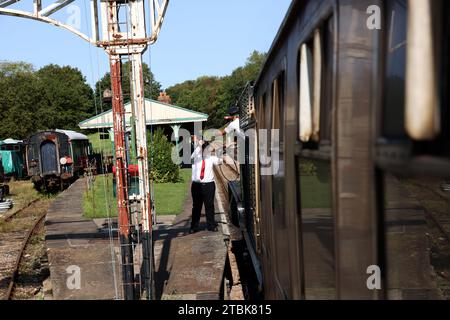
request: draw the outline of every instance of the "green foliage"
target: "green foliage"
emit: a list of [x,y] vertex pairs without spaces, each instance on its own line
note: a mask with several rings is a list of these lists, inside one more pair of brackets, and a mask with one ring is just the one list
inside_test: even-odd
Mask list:
[[0,77],[8,77],[23,73],[30,73],[34,72],[34,68],[31,64],[24,62],[0,62]]
[[170,182],[175,183],[180,180],[180,170],[179,166],[172,161],[172,151],[173,145],[167,138],[164,134],[163,129],[157,129],[149,139],[148,142],[152,141],[151,146],[149,149],[149,158],[151,163],[150,176],[155,182],[160,183],[166,183]]
[[305,160],[301,160],[300,163],[300,175],[303,176],[316,176],[317,174],[317,169],[315,164],[313,163],[315,162]]
[[176,103],[178,105],[197,111],[208,113],[211,111],[220,86],[220,78],[216,77],[211,77],[203,76],[194,81],[190,80],[174,86],[170,88],[166,91]]
[[[146,63],[143,63],[144,90],[145,98],[157,99],[161,90],[161,84],[155,80],[154,76],[149,67]],[[131,66],[130,62],[125,62],[122,66],[122,87],[124,98],[124,102],[126,103],[130,101],[130,78]],[[103,97],[103,92],[107,89],[111,89],[111,83],[110,74],[108,71],[95,85],[95,96],[97,101],[101,101]],[[111,104],[106,102],[102,109],[106,110],[111,108]]]
[[222,127],[225,123],[224,118],[227,114],[229,107],[235,104],[247,83],[255,81],[265,59],[265,54],[254,51],[247,60],[245,65],[234,70],[231,75],[223,77],[201,77],[195,80],[190,80],[173,86],[167,89],[167,93],[171,96],[173,103],[181,106],[205,113],[209,115],[207,126],[209,128],[217,128]]
[[21,62],[1,63],[0,68],[0,138],[10,137],[22,139],[39,130],[60,128],[67,129],[77,129],[80,121],[92,115],[94,110],[93,105],[93,92],[80,71],[69,66],[63,67],[55,65],[48,65],[35,72],[31,65]]

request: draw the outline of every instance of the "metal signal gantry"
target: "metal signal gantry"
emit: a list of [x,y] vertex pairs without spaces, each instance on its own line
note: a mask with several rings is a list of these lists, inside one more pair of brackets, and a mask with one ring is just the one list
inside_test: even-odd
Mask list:
[[[99,6],[99,2],[109,2],[109,0],[86,0],[90,2],[91,27],[92,26],[91,36],[86,35],[75,27],[69,24],[50,17],[52,15],[60,11],[77,0],[54,0],[53,3],[43,8],[42,0],[33,0],[33,9],[28,11],[24,10],[11,8],[14,4],[27,2],[20,0],[0,0],[0,15],[6,15],[30,19],[50,24],[67,30],[73,33],[92,44],[96,46],[101,46],[100,37],[100,30],[99,26],[104,24],[100,19],[98,10]],[[151,32],[150,36],[145,39],[147,44],[150,45],[156,42],[161,29],[166,11],[168,6],[169,0],[149,0],[150,10],[150,24]],[[117,1],[117,3],[127,3],[127,0]]]
[[[142,68],[142,55],[150,45],[156,41],[160,31],[168,5],[169,0],[149,0],[150,14],[150,36],[147,35],[147,28],[145,10],[145,0],[90,0],[91,29],[91,36],[86,35],[73,26],[49,17],[75,1],[73,0],[58,0],[43,8],[42,0],[33,0],[33,11],[27,11],[9,8],[22,0],[0,0],[0,14],[31,19],[51,24],[66,29],[92,44],[105,50],[108,54],[110,59],[114,139],[115,153],[116,189],[119,217],[119,226],[122,266],[123,290],[125,299],[134,299],[138,296],[135,293],[133,241],[132,232],[137,231],[141,240],[143,256],[142,267],[144,275],[144,290],[146,297],[151,299],[154,295],[153,262],[153,245],[152,232],[153,216],[147,147],[147,137],[145,107],[144,82]],[[128,191],[128,179],[127,146],[125,138],[126,128],[123,91],[122,86],[122,61],[126,57],[130,62],[130,97],[133,116],[130,124],[135,130],[135,139],[134,143],[139,171],[139,195],[130,195]],[[132,217],[130,207],[132,203],[138,208]],[[132,225],[135,220],[138,230]]]

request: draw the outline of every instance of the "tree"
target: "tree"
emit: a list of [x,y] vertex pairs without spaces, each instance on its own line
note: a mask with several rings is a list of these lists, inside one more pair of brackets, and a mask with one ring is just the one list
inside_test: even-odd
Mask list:
[[0,62],[0,77],[8,77],[19,74],[20,73],[33,73],[34,69],[33,65],[25,62]]
[[[145,62],[143,64],[144,92],[145,98],[157,99],[161,90],[161,84],[155,80],[154,76],[149,67]],[[125,62],[122,66],[122,87],[125,104],[130,101],[130,82],[131,62]],[[111,81],[110,74],[108,71],[95,85],[95,97],[96,101],[102,101],[103,96],[103,92],[107,89],[111,89]],[[103,107],[102,110],[111,109],[111,103],[106,103]]]
[[227,114],[229,107],[236,103],[246,84],[255,81],[265,59],[265,54],[254,51],[247,60],[245,65],[234,70],[231,75],[220,78],[204,76],[194,80],[189,80],[171,87],[166,90],[171,97],[174,104],[208,114],[209,118],[207,123],[207,127],[212,128],[219,128],[225,124],[224,118]]
[[22,73],[15,73],[10,76],[0,77],[0,138],[4,139],[9,137],[14,138],[24,138],[31,133],[35,131],[39,128],[41,121],[40,116],[36,117],[35,113],[39,110],[45,107],[43,94],[40,90],[39,81],[35,74],[27,72]]
[[225,123],[224,117],[228,112],[228,108],[234,105],[239,98],[247,83],[253,83],[256,79],[258,75],[266,56],[264,53],[259,53],[258,51],[254,51],[247,60],[245,65],[234,70],[231,75],[224,77],[221,82],[221,85],[214,103],[210,117],[209,125],[215,127],[222,127]]
[[2,63],[0,67],[0,137],[5,138],[9,137],[22,139],[39,130],[52,129],[77,129],[79,122],[93,114],[93,92],[80,71],[71,67],[62,67],[55,65],[48,65],[37,71],[29,64],[21,62],[13,62],[11,63]]
[[176,101],[176,104],[193,110],[207,113],[211,109],[216,97],[220,84],[220,78],[203,76],[193,81],[187,81],[169,88],[165,91],[172,97],[172,101]]
[[86,82],[85,78],[79,70],[68,66],[62,67],[55,65],[48,65],[39,70],[36,74],[39,79],[40,85],[45,97],[47,108],[39,110],[43,111],[41,115],[48,127],[53,128],[62,128],[75,130],[79,130],[78,123],[83,120],[91,116],[95,113],[93,99],[93,90]]
[[175,183],[180,181],[180,167],[172,161],[172,149],[174,146],[167,138],[164,134],[164,131],[159,127],[154,133],[149,133],[148,142],[152,141],[151,146],[148,151],[148,156],[150,160],[150,175],[151,179],[158,183]]

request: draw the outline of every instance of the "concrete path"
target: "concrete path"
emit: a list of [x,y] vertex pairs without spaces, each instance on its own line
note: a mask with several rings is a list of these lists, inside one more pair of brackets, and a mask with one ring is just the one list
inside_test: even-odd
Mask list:
[[[53,298],[59,300],[69,300],[112,299],[121,298],[120,273],[118,259],[118,248],[111,249],[108,230],[104,219],[95,220],[83,218],[82,200],[86,185],[85,179],[79,179],[72,186],[57,197],[49,209],[46,220],[46,242],[48,250]],[[155,231],[155,282],[157,299],[220,299],[222,295],[222,286],[227,254],[226,235],[220,227],[218,232],[210,232],[205,230],[189,236],[192,202],[190,193],[179,216],[158,216]],[[216,221],[220,223],[223,219],[221,209],[216,203]],[[206,229],[205,217],[203,212],[201,222],[201,228]],[[115,259],[114,269],[112,259]]]
[[[190,236],[189,232],[192,206],[190,191],[181,214],[177,216],[172,224],[158,224],[155,230],[155,236],[156,294],[158,299],[171,300],[179,300],[186,299],[199,300],[220,299],[222,295],[222,289],[223,277],[227,254],[226,237],[220,227],[218,232],[211,232],[204,230]],[[216,222],[221,222],[221,213],[216,201]],[[201,229],[206,229],[206,220],[203,211],[201,221]]]
[[[48,253],[53,299],[60,300],[73,300],[110,299],[116,298],[112,258],[115,254],[111,250],[108,233],[100,232],[98,227],[93,220],[84,218],[82,204],[86,183],[85,179],[79,179],[55,199],[48,211],[45,224],[46,234],[46,242]],[[121,276],[116,270],[116,277]]]

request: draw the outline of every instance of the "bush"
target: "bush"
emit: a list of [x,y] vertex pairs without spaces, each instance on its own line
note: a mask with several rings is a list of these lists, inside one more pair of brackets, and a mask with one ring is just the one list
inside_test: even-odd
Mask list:
[[313,162],[305,160],[301,160],[300,163],[300,175],[303,176],[316,176],[317,174],[317,168]]
[[164,134],[163,130],[160,128],[153,133],[153,137],[149,137],[149,148],[150,170],[150,176],[155,182],[160,183],[169,183],[167,182],[175,183],[180,181],[180,170],[179,166],[172,161],[172,151],[173,145],[167,138]]

